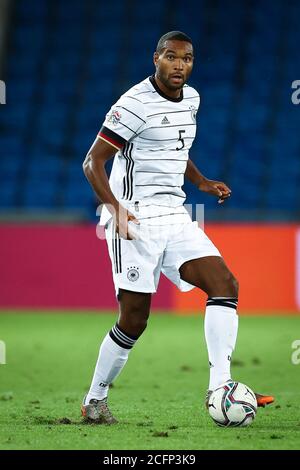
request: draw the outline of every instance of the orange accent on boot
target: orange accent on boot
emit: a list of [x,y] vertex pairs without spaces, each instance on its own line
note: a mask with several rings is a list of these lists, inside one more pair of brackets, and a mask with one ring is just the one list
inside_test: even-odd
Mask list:
[[265,407],[265,406],[270,404],[274,402],[275,400],[276,399],[272,396],[264,395],[256,393],[255,394],[257,401],[258,407]]

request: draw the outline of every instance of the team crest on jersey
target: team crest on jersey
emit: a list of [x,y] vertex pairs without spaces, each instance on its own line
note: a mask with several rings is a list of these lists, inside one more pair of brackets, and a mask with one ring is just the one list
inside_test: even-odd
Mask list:
[[139,277],[139,271],[138,273],[139,268],[135,266],[131,266],[130,268],[127,268],[128,272],[127,273],[127,278],[132,282],[137,281]]
[[115,127],[118,124],[121,118],[121,114],[120,112],[116,110],[112,110],[112,111],[108,119],[108,122],[111,122]]
[[193,122],[196,122],[196,118],[197,110],[195,106],[191,105],[189,109],[191,110],[191,115]]

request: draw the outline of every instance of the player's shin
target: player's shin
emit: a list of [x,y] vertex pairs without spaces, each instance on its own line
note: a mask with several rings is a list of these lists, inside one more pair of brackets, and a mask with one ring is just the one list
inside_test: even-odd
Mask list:
[[238,329],[238,316],[236,312],[237,306],[237,298],[219,297],[212,297],[207,299],[205,319],[205,336],[208,352],[210,367],[210,371],[209,390],[213,390],[231,378],[230,368],[231,362],[231,357],[235,347]]
[[89,403],[91,399],[103,400],[107,396],[108,392],[109,386],[118,375],[119,375],[126,363],[130,352],[138,337],[129,336],[119,328],[118,324],[116,324],[105,337],[100,347],[99,354],[90,389],[85,400],[85,404]]

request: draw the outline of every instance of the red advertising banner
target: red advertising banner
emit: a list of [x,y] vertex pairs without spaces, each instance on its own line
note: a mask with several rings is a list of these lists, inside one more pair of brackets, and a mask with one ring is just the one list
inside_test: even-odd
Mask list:
[[[211,224],[206,226],[205,231],[220,251],[227,265],[238,280],[240,285],[239,302],[239,311],[258,313],[295,312],[300,309],[300,303],[296,299],[296,292],[300,279],[296,279],[296,241],[297,227],[284,225],[232,224],[225,225]],[[194,288],[191,292],[182,294],[174,289],[174,304],[176,309],[182,313],[194,311],[204,308],[206,295]]]
[[[105,240],[99,240],[96,235],[96,226],[90,225],[0,225],[0,258],[1,262],[0,275],[0,308],[32,308],[41,309],[45,308],[88,309],[118,309],[112,277],[112,270]],[[171,309],[171,285],[162,275],[158,293],[153,298],[152,304],[154,308]]]
[[[95,225],[0,225],[0,258],[1,262],[0,277],[0,308],[46,309],[50,308],[110,310],[118,308],[112,281],[111,267],[105,241],[97,238]],[[229,268],[240,282],[239,311],[252,313],[300,312],[300,228],[292,225],[240,224],[208,224],[205,231],[221,252]],[[188,293],[182,293],[161,275],[158,293],[153,296],[152,308],[163,310],[171,310],[180,314],[204,311],[206,295],[195,289]]]

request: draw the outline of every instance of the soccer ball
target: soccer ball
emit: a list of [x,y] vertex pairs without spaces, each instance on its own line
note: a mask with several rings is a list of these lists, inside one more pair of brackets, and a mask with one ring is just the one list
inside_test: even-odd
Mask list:
[[257,401],[254,393],[250,388],[243,384],[238,382],[228,381],[212,392],[209,398],[208,405],[209,414],[213,420],[218,426],[225,427],[247,426],[251,424],[256,415],[257,407]]

